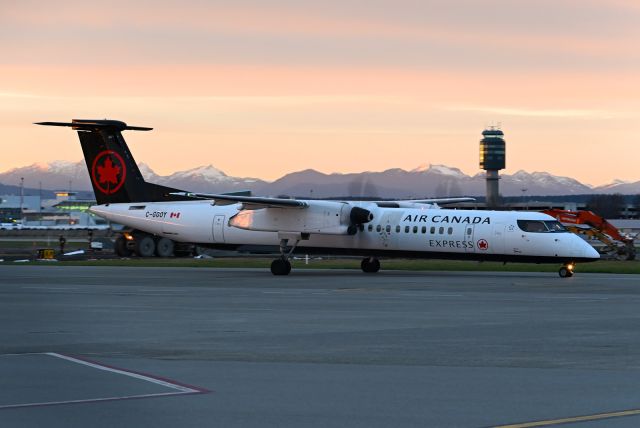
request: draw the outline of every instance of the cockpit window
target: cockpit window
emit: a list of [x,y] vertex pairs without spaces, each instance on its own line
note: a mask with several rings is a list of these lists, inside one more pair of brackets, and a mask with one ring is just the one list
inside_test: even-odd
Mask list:
[[518,220],[517,223],[519,228],[525,232],[540,233],[567,232],[563,225],[557,221],[553,220],[549,221],[533,220]]
[[546,225],[550,232],[566,232],[567,230],[560,222],[556,221],[545,221],[545,225]]

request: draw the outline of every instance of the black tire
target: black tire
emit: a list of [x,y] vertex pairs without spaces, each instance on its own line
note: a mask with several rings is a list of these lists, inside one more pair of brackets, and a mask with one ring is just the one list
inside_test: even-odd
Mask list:
[[376,258],[366,258],[362,260],[361,264],[361,268],[363,272],[368,273],[377,273],[380,269],[380,263],[378,259]]
[[135,237],[136,244],[135,245],[135,252],[137,256],[142,257],[150,257],[154,256],[155,252],[155,241],[152,236],[148,235],[139,235]]
[[174,257],[174,241],[165,237],[163,237],[156,240],[155,246],[156,246],[155,250],[155,254],[159,257]]
[[115,240],[114,247],[114,251],[117,256],[122,257],[130,257],[132,253],[132,251],[131,250],[127,248],[127,241],[125,237],[121,235]]
[[558,273],[561,278],[566,278],[571,277],[573,276],[573,272],[569,269],[568,268],[563,266],[559,269]]
[[288,275],[291,271],[291,266],[290,261],[280,258],[274,260],[271,264],[271,271],[273,275]]

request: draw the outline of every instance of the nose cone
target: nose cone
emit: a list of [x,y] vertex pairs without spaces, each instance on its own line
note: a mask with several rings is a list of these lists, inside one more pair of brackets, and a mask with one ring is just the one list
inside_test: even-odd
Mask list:
[[585,246],[584,250],[583,250],[585,258],[595,260],[593,261],[600,259],[600,254],[589,244],[585,242],[584,241]]
[[575,261],[579,261],[588,262],[595,261],[600,259],[600,254],[586,241],[577,235],[570,235],[571,239],[570,248],[571,248],[570,252]]

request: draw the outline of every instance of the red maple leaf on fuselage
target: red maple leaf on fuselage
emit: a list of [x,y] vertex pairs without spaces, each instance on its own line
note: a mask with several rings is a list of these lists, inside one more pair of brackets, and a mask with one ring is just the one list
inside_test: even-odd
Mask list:
[[100,183],[111,183],[117,186],[118,182],[117,177],[121,170],[121,166],[114,166],[112,160],[108,156],[103,165],[97,167],[97,171],[100,177],[99,180]]

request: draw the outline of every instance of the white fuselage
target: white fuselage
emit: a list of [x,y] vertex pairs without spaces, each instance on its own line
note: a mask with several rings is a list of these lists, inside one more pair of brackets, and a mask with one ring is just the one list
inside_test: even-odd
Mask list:
[[[444,256],[449,258],[498,260],[539,259],[543,261],[595,260],[600,257],[592,247],[578,236],[568,232],[554,232],[526,231],[518,221],[555,221],[551,216],[533,212],[455,210],[426,207],[410,208],[382,208],[373,203],[357,202],[313,201],[313,210],[269,208],[243,210],[241,204],[216,205],[209,201],[116,203],[94,206],[90,211],[111,221],[158,236],[167,237],[175,241],[217,246],[234,245],[277,246],[287,233],[302,233],[306,236],[297,244],[300,251],[311,248],[341,249],[340,254],[352,249],[355,254],[367,253],[385,255],[402,254],[426,258]],[[363,206],[374,214],[373,220],[361,226],[355,235],[346,234],[345,207]]]

